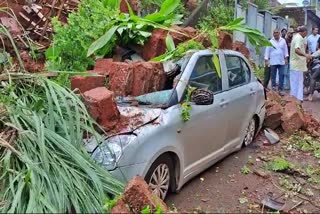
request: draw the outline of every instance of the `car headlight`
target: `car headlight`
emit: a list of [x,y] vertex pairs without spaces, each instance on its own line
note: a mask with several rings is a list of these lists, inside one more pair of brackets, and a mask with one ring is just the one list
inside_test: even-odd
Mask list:
[[113,170],[115,169],[124,149],[132,142],[133,142],[136,137],[135,135],[119,135],[112,137],[105,140],[96,148],[92,155],[92,158],[99,164],[100,164],[108,169],[106,170]]

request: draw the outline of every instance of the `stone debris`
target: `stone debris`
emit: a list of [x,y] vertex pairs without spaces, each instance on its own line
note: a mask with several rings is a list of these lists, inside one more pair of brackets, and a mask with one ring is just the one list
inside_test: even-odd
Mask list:
[[267,127],[273,129],[277,129],[281,124],[282,123],[281,118],[283,114],[282,108],[281,104],[275,101],[268,101],[266,107],[267,110],[265,119],[264,124]]
[[168,209],[166,205],[161,199],[154,195],[152,193],[149,188],[149,187],[142,177],[138,176],[136,176],[130,181],[124,191],[122,199],[120,199],[116,205],[117,209],[112,209],[112,213],[119,213],[115,211],[124,211],[126,206],[128,206],[131,212],[134,213],[141,213],[141,212],[145,207],[149,206],[151,213],[154,213],[159,206],[162,212],[163,213],[167,213]]
[[281,118],[282,123],[281,125],[283,129],[286,133],[291,135],[292,134],[303,127],[304,125],[304,118],[303,111],[300,106],[293,102],[288,102],[290,103],[285,104],[283,108],[284,108],[283,114]]
[[102,127],[108,130],[113,128],[117,124],[120,119],[120,113],[117,107],[117,105],[115,101],[114,94],[113,92],[104,87],[100,87],[84,92],[83,96],[84,102],[87,107],[88,111],[92,118],[96,120]]
[[106,80],[105,76],[81,76],[75,75],[77,76],[72,76],[70,80],[71,84],[71,88],[72,90],[76,90],[76,93],[80,93],[81,94],[85,92],[93,89],[99,87],[104,87],[106,83]]
[[111,213],[114,214],[122,213],[125,214],[130,213],[130,210],[128,206],[124,201],[125,200],[121,199],[119,200],[118,200],[116,205],[111,209]]
[[298,100],[292,96],[286,95],[282,97],[276,92],[270,90],[267,93],[266,113],[266,117],[264,122],[264,126],[268,128],[274,129],[274,130],[281,127],[285,133],[290,135],[301,129],[305,130],[310,134],[315,137],[320,137],[320,123],[311,115],[305,112],[302,107]]

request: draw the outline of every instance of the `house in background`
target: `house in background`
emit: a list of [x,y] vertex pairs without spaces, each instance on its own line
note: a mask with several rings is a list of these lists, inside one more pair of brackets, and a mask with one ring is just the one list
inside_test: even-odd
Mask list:
[[269,3],[271,7],[277,7],[281,5],[281,3],[277,0],[269,0]]
[[[303,7],[283,7],[278,11],[277,15],[284,17],[285,17],[288,19],[294,19],[298,26],[299,25],[304,25],[305,23],[305,8]],[[307,7],[307,25],[306,25],[310,33],[312,31],[312,27],[315,26],[316,26],[320,27],[320,17],[318,16],[319,12],[318,12],[316,7],[312,6],[308,6],[310,7]]]

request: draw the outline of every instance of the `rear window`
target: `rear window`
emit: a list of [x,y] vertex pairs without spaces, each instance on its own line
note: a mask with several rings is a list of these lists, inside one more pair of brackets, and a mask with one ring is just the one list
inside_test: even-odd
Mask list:
[[249,83],[250,79],[250,72],[251,74],[249,67],[243,59],[237,56],[227,55],[226,56],[226,62],[228,77],[229,87],[232,88],[236,87]]

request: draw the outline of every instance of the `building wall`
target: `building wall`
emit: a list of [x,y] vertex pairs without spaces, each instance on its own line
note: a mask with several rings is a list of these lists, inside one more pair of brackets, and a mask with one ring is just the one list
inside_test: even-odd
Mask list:
[[[265,34],[266,38],[271,38],[273,33],[274,29],[283,27],[288,28],[287,20],[282,17],[273,17],[272,13],[268,11],[259,11],[256,5],[252,4],[248,4],[248,8],[244,8],[237,4],[236,17],[239,18],[244,18],[244,22],[251,27],[257,29]],[[257,53],[256,50],[250,43],[246,37],[242,33],[238,32],[234,32],[234,38],[233,36],[234,41],[240,41],[245,43],[250,52],[250,56],[254,61],[257,65],[261,65],[263,62],[263,58],[264,48],[260,48],[260,49]]]
[[[284,8],[279,11],[278,15],[284,17],[288,16],[289,18],[293,18],[297,23],[299,25],[304,25],[305,21],[305,13],[303,7],[296,7],[292,8]],[[313,26],[319,26],[320,28],[320,19],[316,14],[310,7],[308,10],[307,26],[310,33]]]

